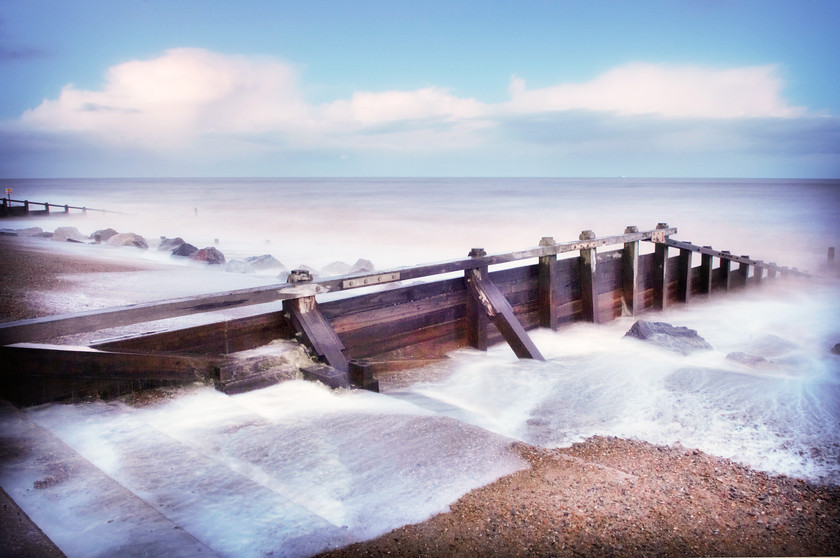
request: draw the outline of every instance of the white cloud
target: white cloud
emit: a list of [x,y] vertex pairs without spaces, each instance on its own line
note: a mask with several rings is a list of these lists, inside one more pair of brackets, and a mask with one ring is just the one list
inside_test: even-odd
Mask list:
[[574,110],[584,110],[614,113],[620,115],[638,115],[645,114],[681,118],[791,117],[804,115],[804,109],[789,106],[781,96],[783,82],[774,66],[757,66],[720,70],[691,66],[677,66],[637,63],[632,63],[615,68],[585,83],[566,83],[538,89],[528,90],[523,79],[515,77],[511,80],[509,110],[518,113],[551,112]]
[[200,49],[174,49],[153,60],[128,62],[112,67],[108,72],[105,87],[99,91],[80,90],[71,85],[66,86],[56,100],[44,100],[41,105],[23,114],[20,121],[27,127],[45,131],[76,132],[88,134],[110,142],[169,148],[192,140],[204,133],[254,133],[280,129],[294,129],[307,120],[309,107],[300,96],[295,73],[290,66],[272,61],[257,61],[239,57],[226,56]]
[[[289,150],[349,154],[388,152],[447,153],[490,146],[488,153],[512,153],[510,146],[543,145],[546,149],[583,144],[595,151],[614,152],[618,144],[633,145],[629,137],[646,138],[642,145],[659,146],[682,142],[694,149],[709,137],[699,122],[740,122],[756,118],[786,119],[805,115],[805,109],[791,106],[782,98],[783,81],[773,65],[725,69],[635,63],[619,66],[583,83],[563,83],[530,91],[522,78],[511,79],[509,101],[491,104],[469,97],[461,97],[444,88],[429,86],[410,91],[358,91],[348,98],[316,105],[305,100],[294,66],[276,60],[224,55],[200,49],[172,49],[155,59],[126,62],[110,68],[101,90],[82,90],[68,84],[56,99],[48,99],[20,116],[17,131],[45,134],[60,133],[108,145],[166,152],[171,161],[180,152],[194,160],[227,157],[241,159]],[[602,136],[592,137],[591,121],[614,123],[595,127]],[[569,126],[580,119],[591,124],[584,127]],[[678,123],[678,128],[660,125],[659,121]]]

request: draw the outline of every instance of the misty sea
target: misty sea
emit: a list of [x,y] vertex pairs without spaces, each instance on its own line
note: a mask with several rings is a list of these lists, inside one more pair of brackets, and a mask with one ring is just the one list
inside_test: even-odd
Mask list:
[[[71,407],[45,406],[28,411],[28,416],[127,486],[156,502],[138,460],[124,468],[131,442],[141,447],[140,455],[168,455],[172,449],[138,434],[151,425],[171,440],[184,440],[194,451],[286,496],[294,505],[279,513],[287,525],[305,525],[302,509],[321,518],[320,531],[302,544],[300,531],[290,527],[288,553],[306,555],[324,541],[364,539],[442,511],[462,493],[524,466],[504,451],[505,440],[514,439],[548,447],[562,447],[598,434],[697,448],[766,471],[832,484],[840,484],[840,357],[830,351],[840,340],[840,290],[837,277],[821,277],[828,247],[840,245],[840,180],[573,178],[324,178],[166,179],[5,179],[14,199],[84,206],[122,212],[63,217],[61,224],[75,226],[85,233],[108,227],[153,238],[179,236],[199,247],[217,244],[229,259],[270,253],[290,269],[304,264],[317,270],[333,262],[367,259],[380,269],[458,258],[479,246],[491,254],[533,247],[546,235],[558,241],[575,240],[583,229],[601,236],[621,234],[629,224],[648,231],[662,221],[679,230],[675,238],[815,273],[805,288],[789,289],[783,281],[739,294],[718,296],[644,317],[695,329],[714,349],[690,355],[673,354],[622,338],[634,320],[628,316],[603,325],[578,323],[555,332],[539,329],[532,336],[547,362],[519,361],[507,346],[456,352],[447,363],[431,365],[429,379],[382,394],[328,391],[299,381],[229,398],[209,390],[193,392],[166,406],[135,410],[102,403]],[[212,525],[195,525],[203,543],[225,555],[246,555],[236,541],[214,539]],[[376,421],[378,428],[364,444],[344,437],[365,421]],[[734,351],[765,357],[767,366],[751,367],[725,357]],[[53,218],[3,223],[5,227],[40,226],[49,231],[60,225]],[[254,525],[251,538],[281,536]],[[218,444],[208,441],[221,432],[240,432]],[[251,525],[243,510],[226,520]],[[272,440],[285,440],[268,452],[260,450]],[[386,457],[368,464],[371,450]],[[194,511],[183,509],[179,515],[189,521]],[[469,447],[472,458],[453,448]],[[434,458],[423,449],[435,443]],[[388,514],[375,512],[387,502]],[[397,459],[404,471],[388,464]]]

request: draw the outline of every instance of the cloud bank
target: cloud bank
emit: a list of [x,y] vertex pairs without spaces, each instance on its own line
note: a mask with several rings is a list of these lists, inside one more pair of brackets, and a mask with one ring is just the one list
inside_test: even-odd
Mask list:
[[[583,153],[607,157],[624,154],[718,153],[772,151],[776,157],[785,144],[796,144],[798,158],[803,144],[836,155],[836,143],[827,148],[812,136],[805,142],[797,134],[817,130],[829,140],[838,136],[836,118],[825,117],[817,124],[805,107],[791,106],[783,97],[784,82],[773,65],[721,69],[644,63],[623,64],[587,81],[529,89],[524,78],[511,77],[508,100],[496,104],[457,95],[445,88],[429,86],[409,91],[357,91],[349,98],[318,104],[307,101],[298,71],[293,65],[274,59],[225,55],[201,49],[183,48],[168,50],[159,58],[126,62],[110,68],[101,90],[83,90],[67,84],[56,99],[47,99],[4,127],[4,136],[39,143],[32,138],[60,138],[106,149],[158,154],[173,162],[183,155],[196,165],[204,158],[235,161],[305,152],[313,159],[369,160],[397,153],[400,161],[408,161],[413,153],[427,162],[433,154],[469,153],[464,165],[480,166],[482,158],[496,161],[498,157],[515,158],[529,148],[548,157],[571,157]],[[766,140],[768,130],[783,141],[768,148]],[[483,174],[479,167],[465,174]],[[361,174],[378,174],[374,168]]]

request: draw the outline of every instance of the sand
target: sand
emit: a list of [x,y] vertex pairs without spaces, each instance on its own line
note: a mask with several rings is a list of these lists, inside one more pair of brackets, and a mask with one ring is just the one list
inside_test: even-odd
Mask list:
[[[452,504],[450,510],[419,524],[404,526],[376,539],[324,554],[328,556],[761,556],[840,555],[840,486],[821,486],[788,477],[768,475],[694,449],[677,446],[662,447],[634,440],[594,437],[572,447],[550,450],[517,443],[516,447],[532,466],[471,492]],[[25,319],[52,313],[33,293],[69,288],[60,278],[65,274],[144,270],[149,266],[133,263],[53,253],[48,246],[0,236],[0,282],[0,320]],[[21,522],[19,508],[3,503],[1,522]],[[49,544],[37,538],[24,538],[15,552],[37,552],[37,544]]]

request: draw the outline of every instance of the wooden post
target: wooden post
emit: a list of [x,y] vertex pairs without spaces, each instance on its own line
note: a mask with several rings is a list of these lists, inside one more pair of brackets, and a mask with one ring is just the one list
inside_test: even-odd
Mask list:
[[[622,315],[627,316],[635,316],[638,308],[637,303],[639,241],[625,242],[622,254],[621,272],[622,274]],[[627,226],[624,232],[627,234],[638,233],[638,227],[634,226]]]
[[493,323],[519,358],[529,358],[537,360],[545,360],[530,338],[522,325],[516,317],[510,304],[500,290],[489,278],[486,272],[478,268],[467,271],[467,284],[470,297],[474,299]]
[[[466,304],[467,332],[467,341],[469,345],[479,350],[486,351],[488,347],[487,330],[489,319],[483,308],[473,296],[468,296]],[[486,251],[482,248],[472,248],[467,256],[475,258],[486,256]],[[479,276],[486,276],[488,273],[488,266],[483,266],[475,269]],[[471,269],[465,272],[465,280],[469,280]]]
[[[754,268],[754,282],[758,285],[762,282],[764,270],[764,268],[758,265],[757,264]],[[759,261],[758,263],[764,263],[760,261]]]
[[[596,247],[580,249],[580,265],[581,283],[582,305],[584,320],[596,323],[601,323],[598,302],[598,296],[596,279],[597,253]],[[593,240],[597,237],[594,232],[590,230],[584,230],[579,236],[579,240]]]
[[[700,286],[700,291],[707,296],[711,294],[712,290],[712,285],[713,255],[703,253],[701,259]],[[711,246],[704,246],[704,248],[711,249]]]
[[[746,287],[749,275],[749,271],[750,265],[746,263],[740,263],[737,271],[738,275],[738,287]],[[743,258],[749,258],[749,255],[742,255]]]
[[48,215],[50,212],[50,204],[48,203],[44,203],[45,211]]
[[64,212],[67,213],[69,213],[69,205],[67,204],[65,204],[64,208]]
[[835,264],[835,247],[830,247],[828,248],[827,259],[827,266],[829,269],[833,269]]
[[679,272],[677,288],[677,299],[681,302],[686,303],[689,301],[691,294],[692,251],[687,249],[681,249],[679,252]]
[[[540,326],[556,330],[558,327],[556,300],[556,263],[557,259],[556,255],[540,256],[538,271],[539,304]],[[552,237],[543,237],[540,241],[539,246],[552,246],[556,244]]]
[[29,202],[30,201],[26,200],[24,202],[24,214],[27,215],[29,214]]
[[[720,259],[720,270],[722,286],[723,290],[730,290],[731,284],[731,260],[722,256]],[[728,255],[731,253],[728,251],[721,251],[721,255]]]
[[314,295],[283,301],[283,310],[287,313],[287,318],[296,332],[296,337],[312,349],[320,359],[332,367],[342,372],[347,373],[349,369],[349,363],[343,352],[344,346],[328,321],[319,310]]
[[[653,304],[654,308],[663,311],[667,308],[667,273],[668,245],[658,242],[655,245],[653,280],[654,299]],[[659,229],[668,229],[667,223],[659,223],[656,228]]]
[[768,269],[768,278],[773,280],[776,276],[777,272],[777,264],[774,262],[770,262],[770,266],[773,266]]

